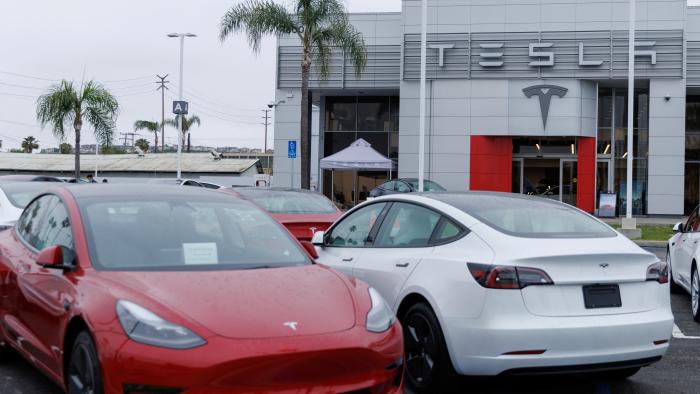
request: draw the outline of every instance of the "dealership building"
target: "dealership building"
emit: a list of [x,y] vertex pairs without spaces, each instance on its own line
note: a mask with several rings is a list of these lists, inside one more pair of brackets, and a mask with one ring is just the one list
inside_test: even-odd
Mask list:
[[[628,0],[428,0],[428,29],[425,176],[454,191],[489,190],[542,195],[569,203],[589,212],[597,211],[601,193],[615,195],[617,212],[624,214],[626,205],[627,146]],[[374,13],[350,14],[351,20],[364,37],[369,60],[362,74],[357,76],[350,60],[340,51],[334,52],[329,75],[325,80],[313,70],[310,83],[314,107],[312,146],[312,184],[344,205],[365,199],[369,190],[388,179],[388,172],[366,171],[353,172],[320,170],[318,162],[361,138],[397,164],[393,177],[418,177],[421,0],[402,0],[402,13]],[[636,67],[633,155],[633,211],[635,215],[677,215],[688,213],[700,200],[700,8],[688,7],[685,0],[638,0],[635,49]],[[299,139],[300,121],[301,49],[296,37],[278,39],[274,174],[276,186],[300,185],[300,160],[287,158],[288,141]]]

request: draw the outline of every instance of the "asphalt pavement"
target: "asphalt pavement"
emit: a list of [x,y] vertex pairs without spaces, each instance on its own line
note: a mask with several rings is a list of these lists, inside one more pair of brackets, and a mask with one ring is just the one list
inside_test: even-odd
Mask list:
[[[463,378],[455,389],[455,393],[568,393],[619,394],[664,393],[696,393],[700,391],[700,374],[696,373],[700,365],[700,324],[693,322],[690,312],[690,295],[672,295],[672,306],[677,326],[667,354],[660,362],[645,368],[631,378],[620,382],[612,382],[584,376],[545,376],[521,378]],[[13,353],[0,355],[0,394],[57,394],[62,392],[29,364]],[[665,250],[661,248],[647,248],[663,258]]]

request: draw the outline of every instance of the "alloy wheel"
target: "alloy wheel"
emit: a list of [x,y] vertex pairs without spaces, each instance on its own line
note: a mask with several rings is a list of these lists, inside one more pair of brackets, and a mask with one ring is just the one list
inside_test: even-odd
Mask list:
[[420,314],[412,314],[408,319],[406,326],[407,330],[406,334],[406,347],[405,351],[406,357],[406,366],[407,372],[413,380],[420,384],[424,384],[429,381],[433,371],[437,354],[437,349],[434,331],[426,317]]
[[96,367],[93,363],[89,355],[89,352],[85,344],[81,344],[73,350],[70,361],[68,382],[70,394],[95,394]]

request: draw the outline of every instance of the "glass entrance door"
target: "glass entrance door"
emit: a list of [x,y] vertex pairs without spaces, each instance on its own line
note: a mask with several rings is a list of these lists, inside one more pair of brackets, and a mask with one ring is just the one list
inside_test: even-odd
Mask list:
[[560,201],[571,205],[576,206],[577,188],[577,161],[573,159],[561,159],[560,164]]
[[611,178],[612,174],[611,167],[611,159],[602,159],[597,161],[596,170],[596,207],[598,207],[598,200],[601,193],[608,193],[612,192],[612,187]]

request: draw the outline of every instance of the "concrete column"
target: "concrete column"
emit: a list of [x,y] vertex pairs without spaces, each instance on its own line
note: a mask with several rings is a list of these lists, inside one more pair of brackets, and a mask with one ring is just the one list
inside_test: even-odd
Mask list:
[[684,180],[685,158],[685,128],[686,84],[684,79],[674,79],[670,80],[650,80],[650,86],[648,180],[648,215],[682,215],[684,210]]

